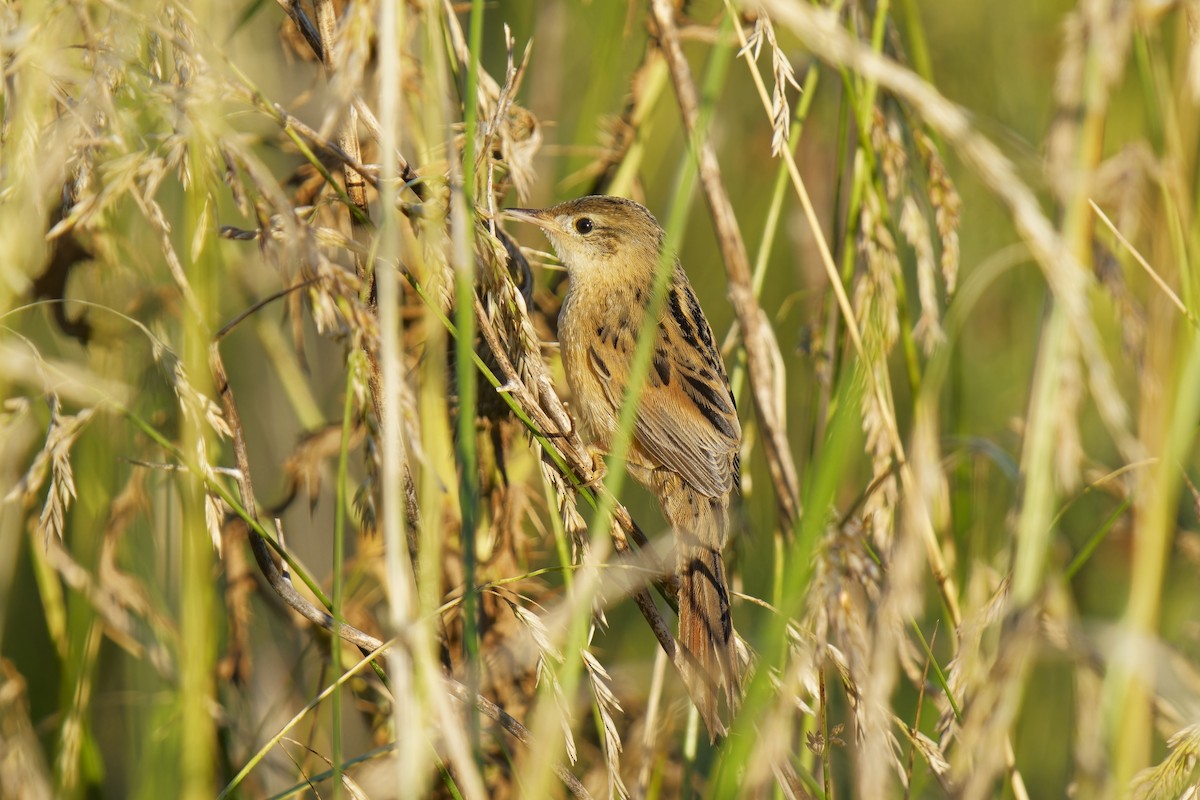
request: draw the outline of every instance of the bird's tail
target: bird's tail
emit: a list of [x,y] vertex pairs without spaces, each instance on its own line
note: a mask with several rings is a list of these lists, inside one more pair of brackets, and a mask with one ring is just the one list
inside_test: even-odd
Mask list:
[[721,553],[729,532],[728,497],[706,497],[683,485],[676,474],[662,480],[675,486],[660,486],[659,496],[666,516],[674,530],[679,581],[679,628],[680,664],[690,694],[703,718],[712,739],[726,732],[721,709],[722,696],[729,716],[735,713],[741,701],[739,668],[728,587]]

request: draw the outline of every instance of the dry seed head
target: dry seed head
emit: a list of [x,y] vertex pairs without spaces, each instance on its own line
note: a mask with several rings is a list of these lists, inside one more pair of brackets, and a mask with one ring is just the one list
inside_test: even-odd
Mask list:
[[749,55],[754,62],[758,61],[764,43],[768,45],[771,52],[773,85],[771,105],[772,127],[772,155],[778,157],[788,145],[792,115],[787,95],[789,85],[798,91],[802,89],[796,80],[793,66],[778,44],[774,28],[766,12],[760,9],[755,20],[754,28],[747,38],[745,46],[738,53],[739,58]]
[[[536,365],[530,363],[530,359],[540,362],[540,343],[529,319],[528,304],[532,298],[532,276],[527,262],[517,246],[509,240],[511,247],[485,229],[477,237],[481,265],[480,275],[484,290],[483,302],[506,350],[506,354],[527,387],[531,387],[537,372]],[[510,263],[519,275],[513,275],[510,270]]]
[[[1062,51],[1056,71],[1054,91],[1056,115],[1048,135],[1046,164],[1051,176],[1065,177],[1064,170],[1074,161],[1071,157],[1075,146],[1078,123],[1072,112],[1080,108],[1082,103],[1084,59],[1085,60],[1082,19],[1076,11],[1065,15],[1062,25],[1063,35]],[[1054,186],[1061,196],[1065,196],[1066,185]]]
[[[881,218],[880,198],[869,192],[862,213],[860,241],[867,269],[857,279],[854,296],[856,314],[863,331],[864,346],[868,358],[874,362],[870,368],[877,371],[881,387],[887,387],[886,360],[899,336],[899,321],[897,283],[901,280],[901,271],[894,240]],[[879,394],[867,391],[863,396],[861,409],[866,451],[872,458],[872,480],[877,486],[864,504],[863,515],[869,522],[873,540],[885,548],[890,540],[898,491],[895,476],[891,474],[893,455],[887,420],[891,409],[880,405]]]
[[171,384],[179,402],[184,419],[193,422],[203,422],[221,439],[232,437],[232,432],[225,420],[220,406],[198,390],[191,384],[181,361],[171,351],[163,349],[165,364],[171,368]]
[[[1063,54],[1059,62],[1055,85],[1056,117],[1048,137],[1046,168],[1053,187],[1061,199],[1068,199],[1077,189],[1078,182],[1084,178],[1075,170],[1079,162],[1077,155],[1079,121],[1089,109],[1084,107],[1086,102],[1107,103],[1106,94],[1122,77],[1133,30],[1134,3],[1085,0],[1077,10],[1067,15],[1063,24]],[[1102,86],[1088,90],[1089,82],[1098,77]]]
[[[894,717],[894,723],[907,737],[909,742],[919,753],[939,783],[944,794],[954,796],[953,786],[950,780],[950,763],[941,747],[928,736],[912,728],[903,720],[898,717]],[[902,778],[906,777],[906,770],[900,774]]]
[[895,525],[895,513],[899,500],[899,484],[891,469],[893,463],[890,438],[886,433],[883,415],[874,399],[864,399],[863,416],[863,429],[868,441],[867,453],[872,457],[872,491],[863,504],[861,513],[874,543],[882,549],[891,546]]
[[588,648],[581,649],[582,663],[587,673],[596,709],[601,718],[603,730],[603,748],[608,786],[608,796],[625,800],[630,794],[621,776],[620,765],[620,757],[622,750],[621,738],[615,720],[615,714],[623,712],[620,704],[609,686],[610,676]]
[[1035,611],[1031,611],[999,632],[994,654],[987,664],[982,683],[956,696],[970,699],[963,707],[963,715],[956,746],[951,758],[953,778],[963,786],[962,797],[983,799],[993,796],[994,781],[1006,771],[1005,754],[1009,732],[1020,709],[1022,694],[1018,686],[1024,681],[1025,671],[1040,645]]
[[915,253],[921,315],[914,329],[914,336],[922,345],[926,354],[931,354],[936,347],[944,341],[945,336],[940,324],[933,246],[928,225],[923,212],[916,200],[910,193],[904,197],[898,226]]
[[948,173],[935,144],[929,136],[921,130],[916,130],[914,136],[918,152],[924,162],[928,197],[935,214],[935,224],[941,243],[940,266],[947,296],[953,295],[956,288],[960,257],[959,234],[961,199]]
[[578,755],[573,733],[573,715],[570,704],[566,700],[561,685],[558,681],[556,671],[552,668],[544,657],[539,657],[537,664],[537,684],[541,685],[544,681],[549,685],[552,698],[559,713],[560,727],[563,733],[564,748],[571,764],[576,763]]
[[894,240],[882,218],[878,198],[868,192],[868,199],[863,208],[859,240],[866,268],[855,283],[854,300],[856,316],[862,327],[868,358],[881,358],[892,350],[900,331],[896,285],[902,274]]
[[855,707],[856,730],[864,756],[860,761],[858,790],[861,797],[885,796],[888,778],[887,765],[892,764],[903,779],[905,772],[891,725],[891,701],[902,667],[910,674],[919,674],[916,664],[918,657],[913,644],[905,634],[909,620],[919,618],[924,594],[925,556],[917,522],[911,518],[920,501],[914,498],[904,506],[909,512],[900,535],[892,537],[890,548],[879,550],[885,562],[885,576],[869,616],[868,655],[865,664],[848,658],[848,666],[860,691],[860,701]]
[[1080,6],[1086,21],[1086,35],[1093,57],[1097,59],[1098,67],[1107,87],[1111,88],[1123,78],[1126,59],[1132,39],[1136,8],[1145,3],[1117,2],[1110,0],[1089,0]]
[[309,287],[307,295],[314,324],[319,333],[329,336],[350,331],[356,332],[367,342],[376,341],[378,335],[377,316],[360,301],[361,282],[357,275],[336,265],[314,249],[315,258],[310,267],[302,271],[302,279],[318,278]]
[[449,227],[445,223],[447,218],[435,219],[422,217],[419,226],[419,234],[422,245],[422,255],[424,274],[416,273],[424,285],[426,294],[432,298],[435,307],[444,315],[452,316],[455,296],[456,276],[454,266],[450,263],[449,255],[455,250],[449,236]]
[[846,655],[846,676],[852,680],[866,673],[869,662],[868,634],[870,609],[878,599],[880,591],[878,569],[866,552],[863,526],[859,520],[853,519],[843,526],[833,525],[828,528],[814,568],[812,587],[807,602],[811,628],[818,644],[836,644]]
[[771,48],[773,81],[772,98],[772,156],[778,156],[788,145],[789,141],[792,115],[787,95],[789,85],[798,91],[802,88],[796,81],[793,68],[790,61],[782,51],[776,40],[774,30],[765,13],[759,18],[764,22],[768,41]]
[[568,486],[561,473],[544,459],[539,462],[544,479],[550,484],[558,504],[557,510],[564,528],[572,543],[572,562],[577,564],[582,562],[589,542],[587,524],[579,513],[576,506],[574,489]]
[[226,507],[222,499],[213,492],[206,492],[204,506],[206,527],[213,547],[219,558],[222,554],[222,524],[226,514]]
[[[964,617],[958,631],[958,648],[947,669],[947,683],[952,697],[959,698],[972,697],[982,691],[990,678],[989,672],[995,657],[995,627],[1008,609],[1011,579],[998,580],[986,567],[977,565],[969,574],[965,588]],[[936,697],[941,713],[937,728],[944,742],[961,735],[960,723],[953,708],[942,694]]]
[[512,609],[517,620],[522,623],[529,633],[539,652],[539,658],[548,659],[555,663],[561,663],[563,659],[562,653],[553,642],[549,631],[541,617],[518,603],[513,601],[507,597],[503,597],[509,604]]
[[765,39],[764,23],[765,13],[760,12],[756,17],[754,26],[751,32],[747,37],[745,46],[738,52],[737,57],[742,58],[748,53],[756,63],[760,55]]
[[165,10],[166,17],[174,32],[172,39],[172,52],[175,62],[175,82],[181,86],[187,86],[198,71],[194,60],[195,56],[193,27],[196,20],[184,5],[168,5]]
[[[35,481],[39,486],[45,474],[45,467],[49,466],[50,484],[38,524],[46,539],[52,535],[62,541],[65,522],[65,515],[76,496],[76,491],[70,459],[70,450],[94,413],[94,409],[83,409],[75,415],[62,415],[58,397],[51,397],[51,419],[44,448],[35,459],[31,474],[40,467],[42,478]],[[26,491],[36,491],[36,487],[28,485]]]
[[[532,43],[528,43],[519,66],[515,65],[514,53],[515,41],[508,26],[504,25],[507,62],[504,86],[500,89],[485,137],[485,145],[494,137],[499,137],[501,151],[514,187],[523,203],[530,195],[530,191],[536,179],[533,161],[543,139],[540,125],[535,115],[527,109],[515,104],[514,99],[524,77],[531,53]],[[491,148],[488,147],[487,157],[491,159]]]
[[805,701],[805,697],[819,698],[819,661],[825,659],[827,648],[827,643],[816,636],[814,631],[803,629],[796,622],[789,622],[785,628],[788,651],[788,659],[784,672],[780,676],[771,675],[771,683],[780,695],[790,698],[793,708],[801,714],[815,715],[816,711]]
[[509,170],[509,175],[521,203],[527,203],[537,176],[534,167],[534,159],[543,141],[543,136],[539,122],[532,112],[520,106],[511,105],[499,132],[504,158]]
[[875,107],[872,119],[873,124],[870,133],[871,140],[879,159],[879,167],[884,175],[887,200],[895,202],[901,195],[907,174],[907,163],[908,159],[899,122],[896,118],[886,118],[882,109]]
[[1200,722],[1182,728],[1168,740],[1169,754],[1161,763],[1138,772],[1131,786],[1133,800],[1173,800],[1177,798],[1194,798],[1200,795]]

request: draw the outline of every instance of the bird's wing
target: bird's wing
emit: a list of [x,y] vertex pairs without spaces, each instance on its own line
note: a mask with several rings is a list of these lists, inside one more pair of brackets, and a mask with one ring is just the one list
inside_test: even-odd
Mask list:
[[[661,315],[650,370],[642,392],[634,433],[635,442],[654,464],[678,472],[693,489],[713,498],[729,493],[734,485],[741,431],[728,381],[714,338],[693,291],[681,269],[677,269]],[[613,409],[619,409],[624,401],[629,364],[633,350],[602,338],[589,352],[589,364]]]

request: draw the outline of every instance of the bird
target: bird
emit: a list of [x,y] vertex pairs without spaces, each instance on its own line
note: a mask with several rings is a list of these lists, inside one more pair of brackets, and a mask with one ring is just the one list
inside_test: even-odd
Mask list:
[[683,268],[673,254],[664,254],[665,232],[649,210],[635,201],[612,196],[592,195],[540,209],[507,209],[507,217],[541,228],[567,271],[568,287],[558,318],[560,350],[578,430],[595,452],[608,453],[616,431],[660,263],[672,271],[656,323],[652,354],[640,397],[627,458],[627,471],[656,497],[673,532],[678,582],[680,668],[687,688],[713,740],[727,733],[720,700],[731,717],[741,701],[740,667],[722,551],[730,535],[729,501],[739,482],[740,425],[727,374],[714,335]]

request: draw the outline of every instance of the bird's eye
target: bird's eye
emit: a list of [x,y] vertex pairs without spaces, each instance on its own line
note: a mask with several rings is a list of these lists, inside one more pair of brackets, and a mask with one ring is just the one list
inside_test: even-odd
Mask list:
[[579,234],[584,234],[590,233],[593,229],[594,225],[591,219],[586,217],[578,219],[575,223],[575,228]]

